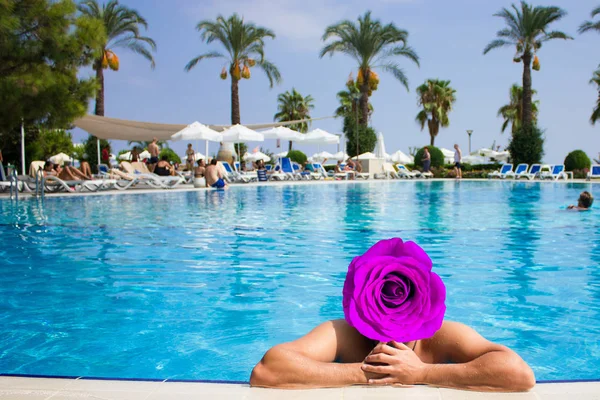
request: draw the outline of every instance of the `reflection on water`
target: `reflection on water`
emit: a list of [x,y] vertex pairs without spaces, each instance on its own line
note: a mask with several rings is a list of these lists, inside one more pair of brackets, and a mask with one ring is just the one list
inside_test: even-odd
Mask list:
[[447,287],[447,318],[470,324],[488,338],[516,349],[533,367],[539,379],[598,379],[600,351],[596,336],[600,328],[600,213],[571,213],[560,208],[573,202],[588,185],[520,182],[454,182],[408,181],[305,186],[242,187],[223,192],[156,193],[148,195],[48,198],[44,201],[0,202],[0,258],[0,372],[14,373],[124,377],[246,380],[253,364],[274,344],[295,339],[326,319],[342,318],[341,292],[348,263],[379,240],[395,236],[415,241],[427,251]]

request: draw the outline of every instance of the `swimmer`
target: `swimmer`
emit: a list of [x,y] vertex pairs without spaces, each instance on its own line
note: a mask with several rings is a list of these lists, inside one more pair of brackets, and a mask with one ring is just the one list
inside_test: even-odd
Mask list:
[[587,191],[583,191],[580,195],[577,206],[573,205],[569,205],[568,208],[569,210],[586,211],[590,209],[593,203],[593,197],[591,193]]

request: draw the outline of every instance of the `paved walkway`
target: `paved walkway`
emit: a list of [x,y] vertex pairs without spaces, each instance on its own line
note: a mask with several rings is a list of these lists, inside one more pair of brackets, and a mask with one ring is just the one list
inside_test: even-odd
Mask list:
[[600,400],[600,382],[538,384],[531,392],[510,394],[498,393],[479,393],[427,387],[353,387],[334,389],[302,390],[282,390],[251,388],[247,385],[231,384],[125,381],[7,377],[0,377],[0,400],[41,400],[45,399],[60,400],[86,399],[117,400],[157,400],[161,399],[176,400],[192,399],[197,400],[327,400],[331,399],[358,400],[409,400],[413,399],[424,400],[477,400],[481,399],[502,400],[520,399],[551,400],[565,399],[570,400]]

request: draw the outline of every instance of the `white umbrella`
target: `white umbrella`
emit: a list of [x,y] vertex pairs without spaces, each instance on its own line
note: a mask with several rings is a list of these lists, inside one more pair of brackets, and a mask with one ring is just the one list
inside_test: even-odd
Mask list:
[[463,163],[472,164],[483,164],[485,163],[485,159],[483,157],[475,155],[470,155],[463,157],[462,160]]
[[259,151],[258,152],[252,153],[253,154],[247,153],[244,155],[243,160],[249,162],[254,162],[260,160],[265,161],[263,162],[268,162],[272,159],[271,158],[265,154]]
[[377,159],[380,157],[378,157],[373,153],[369,152],[359,155],[358,158],[360,160],[368,160]]
[[391,155],[391,161],[402,164],[410,164],[414,162],[414,158],[404,153],[400,150],[397,151]]
[[323,160],[330,159],[334,158],[334,155],[325,151],[319,153],[317,153],[312,156],[312,159],[315,160]]
[[222,142],[222,134],[211,129],[207,126],[200,123],[196,121],[189,125],[185,128],[171,136],[171,140],[177,141],[182,140],[205,140],[205,153],[208,154],[208,141],[218,142]]
[[222,141],[227,142],[260,142],[264,141],[264,136],[263,134],[250,129],[240,124],[236,124],[222,132]]
[[127,153],[120,154],[118,157],[119,160],[131,160],[131,152],[125,152]]
[[54,164],[64,165],[65,162],[68,162],[72,160],[72,157],[62,152],[58,154],[51,157],[50,156],[50,161]]
[[386,154],[383,134],[380,132],[377,137],[377,140],[375,148],[375,155],[379,158],[386,158]]
[[320,129],[316,129],[304,135],[301,141],[302,143],[309,144],[325,145],[328,144],[339,144],[340,139],[339,136],[329,133]]
[[278,127],[272,128],[268,130],[259,133],[263,133],[264,139],[278,139],[288,141],[303,141],[303,135],[299,132],[298,132],[286,127],[280,126]]
[[334,154],[329,158],[327,159],[337,160],[344,161],[342,160],[346,160],[350,157],[344,152],[340,151],[340,152]]
[[143,151],[143,152],[139,154],[138,159],[141,160],[148,159],[152,157],[150,153],[146,150]]
[[447,163],[452,163],[454,159],[454,154],[455,152],[451,150],[443,148],[440,148],[440,151],[443,153],[444,157],[444,162]]

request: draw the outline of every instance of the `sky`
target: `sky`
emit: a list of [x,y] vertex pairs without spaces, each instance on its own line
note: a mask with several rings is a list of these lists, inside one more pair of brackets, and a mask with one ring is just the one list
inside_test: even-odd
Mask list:
[[[502,19],[492,15],[512,2],[499,0],[372,0],[368,2],[333,0],[121,0],[122,4],[135,9],[149,22],[147,34],[157,42],[155,70],[143,57],[123,49],[116,50],[120,60],[120,70],[105,72],[105,115],[109,117],[152,122],[188,124],[195,121],[207,124],[230,124],[230,82],[218,78],[225,61],[219,59],[202,61],[190,72],[185,72],[184,67],[190,59],[204,52],[222,49],[215,43],[208,45],[201,41],[196,26],[199,21],[236,12],[255,24],[272,29],[278,37],[266,41],[265,52],[267,58],[278,66],[284,81],[271,89],[265,75],[254,67],[251,79],[240,81],[241,123],[247,124],[272,122],[277,109],[277,95],[295,87],[302,95],[311,95],[316,101],[312,117],[331,117],[338,105],[336,93],[344,88],[350,72],[356,76],[357,66],[354,60],[342,54],[318,58],[323,44],[321,37],[326,27],[344,19],[354,20],[368,10],[383,23],[392,23],[409,32],[408,43],[420,56],[420,68],[405,58],[398,58],[409,80],[409,92],[389,74],[381,71],[379,89],[370,97],[374,108],[371,125],[384,135],[386,151],[392,153],[399,149],[408,154],[410,148],[429,144],[429,132],[421,131],[414,119],[419,110],[415,88],[429,78],[448,79],[456,90],[457,100],[450,115],[450,126],[440,130],[435,146],[450,148],[457,142],[466,153],[468,146],[467,130],[472,130],[472,150],[497,144],[506,147],[511,133],[501,134],[502,119],[497,116],[497,110],[509,101],[509,89],[513,83],[522,83],[522,64],[512,63],[514,49],[507,47],[483,55],[483,49],[504,26]],[[564,8],[569,14],[551,27],[571,35],[575,40],[547,42],[538,53],[542,70],[532,72],[533,87],[540,102],[538,124],[545,132],[545,163],[561,163],[568,152],[581,148],[594,159],[600,151],[599,126],[595,127],[588,122],[599,92],[588,82],[600,62],[600,54],[596,53],[600,40],[598,33],[577,34],[577,28],[598,4],[598,0],[537,0],[534,5],[552,5]],[[320,128],[332,133],[341,133],[342,122],[339,118],[313,122],[311,128]],[[269,140],[260,145],[276,153],[286,150],[276,148],[276,142]],[[74,129],[74,142],[80,142],[88,136],[86,132]],[[127,147],[127,141],[111,141],[115,152]],[[310,155],[317,151],[316,146],[298,145],[299,149]],[[180,154],[184,153],[185,143],[172,142],[170,146]],[[319,149],[336,153],[337,147],[332,144]],[[204,154],[204,143],[193,145]],[[218,144],[211,144],[210,155],[216,152]],[[93,114],[93,99],[89,107]]]

